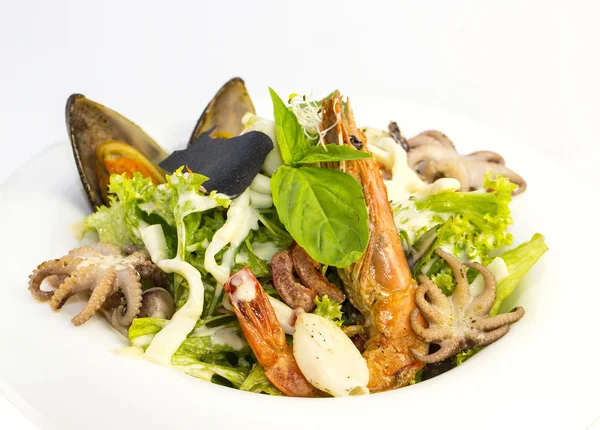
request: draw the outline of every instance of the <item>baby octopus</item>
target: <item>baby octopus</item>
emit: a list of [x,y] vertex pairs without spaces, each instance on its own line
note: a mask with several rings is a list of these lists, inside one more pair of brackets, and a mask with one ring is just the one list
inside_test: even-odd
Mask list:
[[[419,277],[420,285],[415,294],[416,309],[413,309],[410,316],[412,328],[419,337],[427,342],[439,344],[440,349],[432,354],[424,355],[418,351],[412,350],[414,357],[423,362],[430,363],[441,361],[465,349],[491,344],[509,332],[509,325],[517,321],[524,315],[523,307],[518,307],[510,312],[494,316],[488,316],[496,295],[496,282],[493,274],[483,265],[471,262],[463,264],[455,257],[439,248],[434,251],[449,264],[456,282],[456,287],[451,297],[447,297],[430,279],[423,275]],[[466,266],[475,269],[481,273],[485,283],[485,290],[480,295],[473,297],[470,292],[466,276]],[[423,315],[429,324],[428,328],[423,327],[419,321],[419,314]]]
[[[49,301],[52,310],[59,311],[69,298],[83,291],[90,291],[91,295],[84,309],[71,320],[77,326],[84,324],[116,294],[122,294],[125,300],[123,304],[117,304],[113,311],[120,326],[127,327],[140,312],[142,305],[142,279],[150,280],[157,287],[168,288],[169,282],[165,274],[152,263],[146,251],[137,251],[125,257],[118,246],[110,243],[96,243],[87,247],[75,248],[62,258],[47,261],[38,266],[30,276],[29,289],[35,299],[42,301]],[[55,290],[49,291],[40,290],[40,286],[44,280]]]

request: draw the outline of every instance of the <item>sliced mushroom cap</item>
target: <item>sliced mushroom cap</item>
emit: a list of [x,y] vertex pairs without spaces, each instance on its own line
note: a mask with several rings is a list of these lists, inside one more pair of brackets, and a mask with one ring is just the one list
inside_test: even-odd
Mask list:
[[142,296],[142,306],[138,318],[148,317],[153,318],[170,319],[175,312],[175,306],[174,301],[170,294],[165,289],[157,287],[153,287],[145,291]]

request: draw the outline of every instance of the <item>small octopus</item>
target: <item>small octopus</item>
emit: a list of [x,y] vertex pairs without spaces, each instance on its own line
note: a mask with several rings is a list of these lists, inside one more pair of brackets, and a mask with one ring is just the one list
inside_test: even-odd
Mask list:
[[[478,263],[471,262],[462,264],[456,257],[438,247],[435,252],[449,264],[456,282],[456,287],[451,297],[447,297],[430,279],[423,275],[419,277],[419,286],[415,294],[415,302],[417,306],[410,314],[411,325],[415,333],[426,342],[438,344],[441,348],[432,354],[424,355],[413,349],[412,353],[415,358],[426,363],[433,363],[445,360],[463,350],[470,348],[489,345],[508,333],[510,324],[519,320],[524,314],[524,308],[518,307],[507,313],[494,316],[488,316],[496,295],[496,281],[493,274],[484,266]],[[478,296],[471,296],[466,275],[466,266],[475,269],[481,273],[485,283],[485,290]],[[429,327],[425,329],[419,320],[420,313],[428,321]]]
[[467,155],[462,155],[458,153],[453,143],[444,133],[434,130],[425,131],[409,139],[404,138],[401,134],[397,124],[392,122],[389,127],[390,134],[407,152],[407,159],[409,167],[417,173],[426,183],[432,183],[443,176],[457,179],[461,185],[461,191],[471,191],[483,187],[485,175],[491,171],[505,177],[518,186],[513,195],[520,194],[526,190],[527,183],[520,175],[505,166],[505,161],[501,155],[491,151],[477,151]]
[[[103,307],[121,327],[129,326],[142,309],[142,287],[141,280],[151,280],[155,287],[168,288],[169,282],[165,274],[153,264],[146,251],[136,251],[129,255],[123,255],[119,247],[110,243],[96,243],[87,247],[75,248],[62,258],[47,261],[38,266],[30,276],[29,289],[35,299],[42,301],[50,301],[50,307],[58,312],[70,298],[83,291],[90,291],[91,295],[84,309],[71,320],[75,326],[82,325]],[[41,285],[44,280],[55,289],[50,291],[41,290]]]

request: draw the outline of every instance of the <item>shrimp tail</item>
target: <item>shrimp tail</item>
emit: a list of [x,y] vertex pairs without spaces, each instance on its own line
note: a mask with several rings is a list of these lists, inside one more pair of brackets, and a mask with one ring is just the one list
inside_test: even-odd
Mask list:
[[297,397],[316,397],[320,392],[309,383],[300,370],[294,358],[291,346],[287,344],[285,334],[265,291],[249,269],[245,267],[232,276],[224,287],[230,298],[233,307],[245,337],[260,364],[265,368],[265,375],[285,395]]

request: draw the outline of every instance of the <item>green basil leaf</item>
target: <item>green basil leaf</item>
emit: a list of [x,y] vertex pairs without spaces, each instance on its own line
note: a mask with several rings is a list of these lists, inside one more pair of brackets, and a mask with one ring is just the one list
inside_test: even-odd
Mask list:
[[367,246],[369,238],[368,215],[361,186],[353,177],[342,172],[314,167],[299,167],[281,166],[270,180],[273,197],[280,219],[293,238],[314,259],[323,264],[339,267],[345,267],[359,260]]
[[320,145],[312,147],[306,151],[303,157],[295,162],[299,164],[306,164],[320,162],[330,162],[348,160],[356,160],[368,158],[372,158],[371,154],[357,150],[348,146],[344,146],[332,144],[328,144],[324,147]]
[[291,112],[274,90],[269,87],[274,109],[274,117],[276,124],[276,136],[278,145],[281,152],[283,161],[286,165],[290,165],[294,163],[303,156],[309,147],[309,142],[295,114]]

